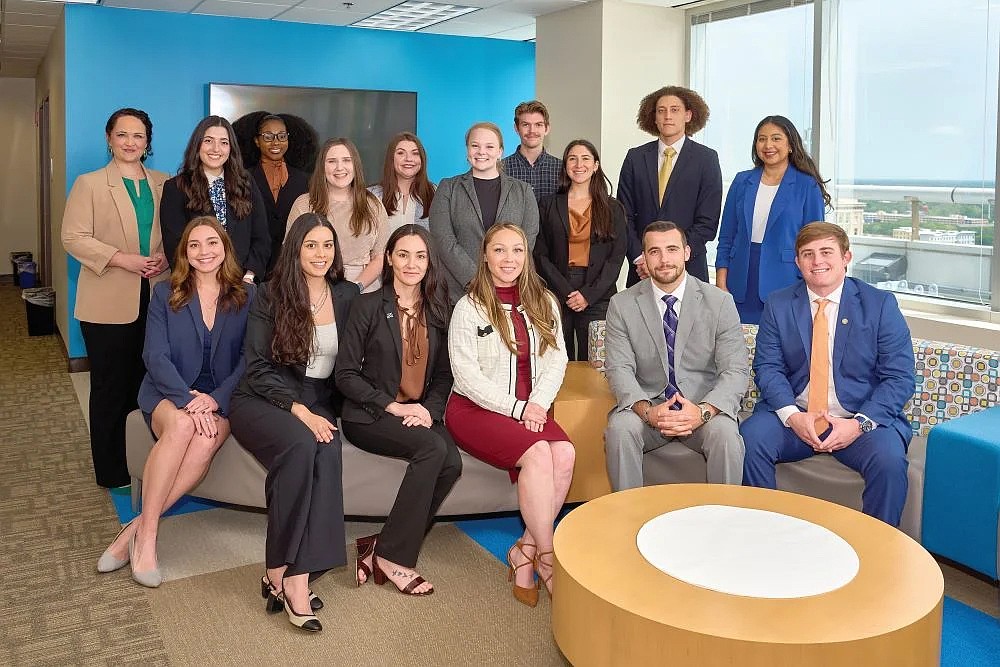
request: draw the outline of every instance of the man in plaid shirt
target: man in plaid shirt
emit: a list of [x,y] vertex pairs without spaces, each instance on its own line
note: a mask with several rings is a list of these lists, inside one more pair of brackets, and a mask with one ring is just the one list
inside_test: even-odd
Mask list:
[[514,111],[515,129],[521,140],[517,150],[501,161],[503,172],[510,176],[526,182],[532,187],[536,200],[556,192],[563,167],[562,160],[548,153],[544,148],[543,141],[549,130],[549,111],[540,101],[532,100],[519,104]]

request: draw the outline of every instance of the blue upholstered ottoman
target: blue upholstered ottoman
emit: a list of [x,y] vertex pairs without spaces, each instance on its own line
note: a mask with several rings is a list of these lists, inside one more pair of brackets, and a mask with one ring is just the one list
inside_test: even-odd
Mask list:
[[987,575],[996,580],[998,576],[998,529],[1000,525],[1000,407],[993,408],[947,421],[933,427],[928,437],[923,502],[922,543],[926,549]]

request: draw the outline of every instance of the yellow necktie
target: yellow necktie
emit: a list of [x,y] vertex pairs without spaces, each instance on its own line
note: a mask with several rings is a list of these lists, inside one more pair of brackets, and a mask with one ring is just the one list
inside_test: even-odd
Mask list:
[[[807,408],[809,412],[824,412],[828,407],[829,375],[829,337],[828,322],[825,311],[825,306],[829,303],[829,299],[816,299],[817,311],[813,321],[813,326],[810,365],[808,404]],[[824,418],[818,418],[815,422],[815,428],[817,435],[821,434],[829,427],[829,422]]]
[[658,175],[658,182],[659,202],[662,204],[665,191],[671,174],[673,163],[673,159],[676,154],[674,147],[669,146],[664,149],[663,156],[664,158],[660,167]]

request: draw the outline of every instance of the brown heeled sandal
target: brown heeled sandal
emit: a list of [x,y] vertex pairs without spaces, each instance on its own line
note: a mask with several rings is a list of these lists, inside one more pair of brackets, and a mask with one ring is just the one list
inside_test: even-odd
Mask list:
[[405,595],[418,597],[431,595],[435,592],[433,587],[429,590],[421,592],[414,592],[414,590],[427,581],[422,576],[415,574],[414,578],[402,589],[393,581],[388,577],[378,564],[377,555],[373,554],[373,579],[375,584],[380,586],[390,581],[395,589],[399,592]]
[[[553,551],[537,552],[534,561],[534,569],[537,576],[540,589],[543,585],[551,598],[552,594],[551,587],[551,582],[554,570],[552,562],[546,563],[541,559],[545,556],[555,557]],[[543,576],[539,567],[540,564],[553,570],[547,577]]]
[[[374,566],[374,552],[376,541],[378,534],[356,539],[356,547],[357,553],[355,575],[356,573],[356,584],[358,588],[372,578],[372,569],[364,562],[367,558],[372,557]],[[361,573],[365,574],[365,580],[361,581]]]
[[[535,548],[534,544],[525,544],[518,540],[508,551],[507,555],[508,569],[508,582],[513,582],[512,591],[513,595],[516,600],[530,607],[536,607],[538,600],[538,585],[527,587],[521,587],[515,582],[515,578],[517,570],[526,566],[533,569],[535,568],[534,559],[528,556],[523,549],[526,547]],[[513,563],[512,555],[516,549],[527,561],[515,566]]]

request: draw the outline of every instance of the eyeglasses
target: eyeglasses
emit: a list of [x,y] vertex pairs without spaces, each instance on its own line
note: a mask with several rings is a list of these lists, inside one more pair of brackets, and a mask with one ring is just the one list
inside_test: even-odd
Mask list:
[[263,132],[258,135],[263,141],[268,142],[278,141],[279,142],[283,142],[287,141],[290,136],[288,132],[280,132],[276,133],[268,132]]

